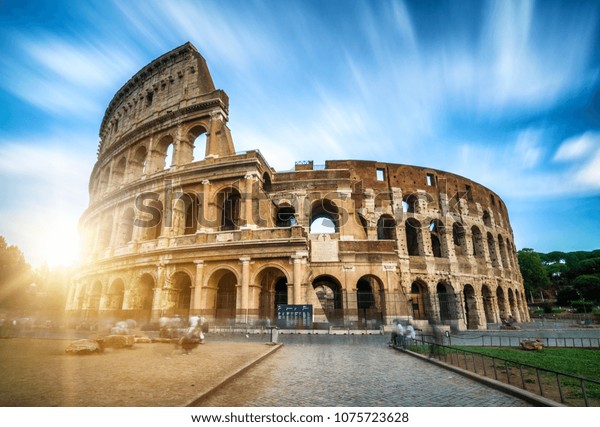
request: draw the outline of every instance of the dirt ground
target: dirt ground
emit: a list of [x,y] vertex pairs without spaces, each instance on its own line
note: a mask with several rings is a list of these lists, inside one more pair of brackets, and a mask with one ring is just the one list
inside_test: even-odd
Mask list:
[[155,407],[162,406],[179,407],[184,406],[219,384],[227,377],[275,349],[263,343],[214,341],[209,340],[187,354],[173,344],[161,343],[135,344],[132,348],[116,349],[106,349],[103,353],[87,355],[70,355],[65,353],[65,349],[71,341],[16,338],[0,339],[0,407]]

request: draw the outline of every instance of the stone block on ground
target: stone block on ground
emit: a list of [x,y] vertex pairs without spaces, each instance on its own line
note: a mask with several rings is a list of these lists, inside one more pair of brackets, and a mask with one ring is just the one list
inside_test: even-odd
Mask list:
[[149,337],[145,336],[135,336],[135,343],[152,343],[152,341]]
[[543,343],[539,340],[535,339],[537,340],[525,340],[521,341],[520,346],[521,344],[521,348],[527,351],[538,351],[543,349],[544,348]]
[[103,352],[102,344],[95,340],[87,339],[83,339],[74,342],[69,345],[65,350],[66,354],[83,355]]

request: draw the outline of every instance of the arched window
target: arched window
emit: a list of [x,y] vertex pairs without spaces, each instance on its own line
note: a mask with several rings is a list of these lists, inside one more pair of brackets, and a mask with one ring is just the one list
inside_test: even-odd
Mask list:
[[133,208],[127,208],[123,214],[121,220],[119,227],[119,234],[118,245],[121,246],[125,245],[132,240],[133,235],[134,213]]
[[418,202],[418,198],[415,194],[411,194],[406,196],[405,196],[402,203],[403,207],[403,211],[407,213],[418,213],[419,209]]
[[421,225],[419,221],[413,218],[409,218],[405,223],[405,227],[407,247],[408,253],[411,256],[423,256],[422,234]]
[[483,240],[481,230],[476,226],[471,227],[473,251],[475,257],[484,257]]
[[278,206],[277,210],[276,221],[276,227],[289,227],[293,226],[297,224],[294,208],[290,204],[285,203]]
[[396,240],[396,221],[389,215],[382,215],[379,219],[377,225],[377,232],[378,240]]
[[495,242],[493,235],[489,232],[488,231],[487,236],[488,250],[491,262],[494,267],[498,267],[499,265]]
[[310,234],[335,233],[339,231],[339,211],[336,205],[331,201],[327,199],[321,199],[323,200],[318,200],[313,203],[311,211],[310,224]]
[[241,196],[238,190],[234,188],[227,188],[217,193],[217,204],[219,212],[220,224],[220,229],[224,231],[229,230],[235,230],[239,228],[240,220],[240,210]]
[[202,126],[197,125],[193,127],[188,133],[188,138],[190,142],[193,146],[193,160],[198,161],[204,159],[206,154],[206,143],[207,133],[206,129]]
[[490,213],[487,210],[483,212],[483,214],[482,218],[485,226],[490,227],[492,226]]
[[265,192],[270,192],[272,188],[272,184],[270,176],[268,172],[265,172],[263,175],[263,188]]
[[147,172],[146,170],[147,152],[146,147],[142,146],[136,150],[134,155],[130,162],[130,173],[129,175],[131,180],[138,179]]
[[430,235],[432,247],[432,252],[434,257],[442,257],[442,249],[441,244],[442,234],[444,227],[443,223],[439,220],[435,219],[430,222]]
[[458,222],[453,223],[453,240],[455,252],[456,256],[467,255],[467,249],[465,235],[465,230],[463,225]]
[[113,167],[112,174],[112,178],[113,188],[117,188],[124,183],[125,179],[126,160],[125,157],[121,157],[117,164]]

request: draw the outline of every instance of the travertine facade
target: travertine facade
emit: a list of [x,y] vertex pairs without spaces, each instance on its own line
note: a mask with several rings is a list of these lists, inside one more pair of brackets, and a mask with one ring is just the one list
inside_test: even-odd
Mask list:
[[[204,59],[189,42],[148,64],[122,87],[110,103],[101,126],[98,159],[90,177],[90,205],[81,218],[81,232],[86,243],[85,262],[70,291],[66,309],[73,317],[150,320],[169,315],[202,315],[212,324],[260,325],[267,319],[274,321],[277,304],[313,304],[315,326],[376,327],[397,318],[413,319],[418,325],[445,324],[455,329],[482,329],[511,315],[519,321],[529,320],[507,209],[498,195],[467,178],[428,168],[369,161],[327,161],[324,168],[313,167],[312,162],[298,162],[293,171],[279,172],[272,169],[259,151],[236,153],[228,126],[228,96],[215,88]],[[315,232],[316,222],[326,221],[332,229]]]

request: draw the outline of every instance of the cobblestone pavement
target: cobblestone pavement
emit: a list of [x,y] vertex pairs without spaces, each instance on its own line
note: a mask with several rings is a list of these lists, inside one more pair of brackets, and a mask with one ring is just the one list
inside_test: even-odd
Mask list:
[[492,389],[456,374],[387,347],[385,336],[328,336],[295,335],[279,337],[284,347],[231,383],[223,387],[201,402],[198,406],[293,407],[410,407],[425,406],[448,407],[474,407],[531,406],[526,402]]

